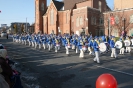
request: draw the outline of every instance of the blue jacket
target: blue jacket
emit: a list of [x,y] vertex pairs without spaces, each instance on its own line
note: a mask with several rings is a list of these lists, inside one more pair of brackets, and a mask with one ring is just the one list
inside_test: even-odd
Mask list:
[[94,51],[99,51],[99,46],[97,42],[95,40],[93,43],[93,47]]
[[110,46],[111,48],[115,48],[115,44],[114,40],[110,40]]

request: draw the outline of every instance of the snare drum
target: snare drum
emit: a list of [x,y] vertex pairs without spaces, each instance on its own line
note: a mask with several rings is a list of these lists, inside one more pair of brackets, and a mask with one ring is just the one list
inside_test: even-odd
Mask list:
[[87,50],[87,47],[86,46],[82,46],[82,50],[85,51]]
[[130,46],[131,42],[129,40],[125,40],[124,42],[126,47]]
[[108,43],[106,42],[102,43],[100,43],[99,46],[99,50],[102,52],[106,52],[107,51]]
[[133,39],[131,39],[132,47],[133,45]]
[[69,44],[66,46],[69,48],[71,48],[71,45]]
[[122,47],[122,42],[121,41],[117,41],[115,44],[115,46],[117,49],[121,49]]
[[59,45],[61,44],[56,44],[57,47],[61,46]]

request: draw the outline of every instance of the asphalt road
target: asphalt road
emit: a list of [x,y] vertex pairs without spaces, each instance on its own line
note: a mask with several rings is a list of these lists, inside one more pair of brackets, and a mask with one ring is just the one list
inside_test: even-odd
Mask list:
[[16,65],[17,69],[21,71],[21,77],[24,83],[27,87],[28,88],[95,88],[95,84],[98,77],[99,76],[104,73],[109,73],[113,75],[116,79],[118,83],[118,88],[133,88],[133,57],[129,56],[131,55],[127,53],[124,55],[118,55],[118,59],[112,58],[110,57],[110,53],[101,55],[100,59],[102,63],[103,64],[99,65],[93,62],[93,57],[88,55],[88,53],[85,53],[85,59],[83,59],[79,58],[79,54],[75,54],[75,53],[72,49],[70,52],[70,56],[65,55],[65,51],[63,47],[59,53],[55,53],[54,50],[52,52],[48,52],[48,50],[43,50],[43,47],[41,50],[32,48],[33,47],[26,46],[21,44],[15,43],[12,42],[12,39],[8,39],[0,38],[0,43],[4,44],[7,48],[9,56],[13,57],[13,60],[17,62],[18,64]]

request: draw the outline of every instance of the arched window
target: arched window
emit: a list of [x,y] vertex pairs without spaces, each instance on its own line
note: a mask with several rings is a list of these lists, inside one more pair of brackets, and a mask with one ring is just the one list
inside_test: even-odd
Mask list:
[[80,20],[80,25],[83,25],[83,18],[81,16],[79,20]]
[[100,0],[99,3],[99,9],[101,13],[101,8],[102,4]]
[[50,22],[52,26],[54,23],[54,10],[52,9],[50,13]]
[[77,17],[76,22],[76,26],[79,27],[79,17]]

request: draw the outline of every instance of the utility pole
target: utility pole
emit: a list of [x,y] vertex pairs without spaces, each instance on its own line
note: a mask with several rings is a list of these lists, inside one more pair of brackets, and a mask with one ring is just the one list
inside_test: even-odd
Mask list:
[[26,33],[27,31],[27,17],[26,19]]

